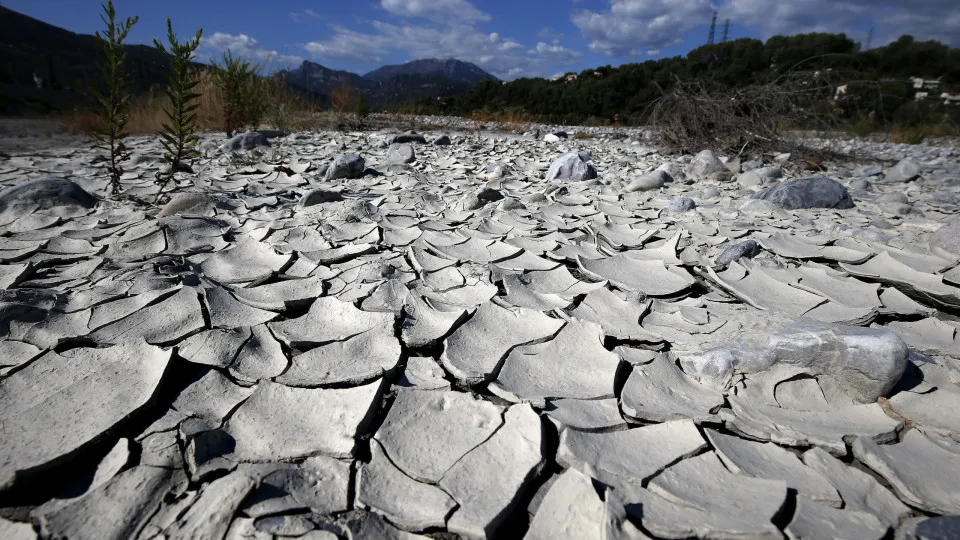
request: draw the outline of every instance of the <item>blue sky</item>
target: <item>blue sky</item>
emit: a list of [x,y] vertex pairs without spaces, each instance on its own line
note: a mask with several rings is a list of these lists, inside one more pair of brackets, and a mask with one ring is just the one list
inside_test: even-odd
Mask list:
[[[718,41],[726,18],[731,20],[730,38],[753,37],[764,39],[772,35],[820,31],[845,32],[856,40],[865,40],[869,27],[875,27],[873,45],[882,45],[907,32],[920,39],[934,39],[960,46],[960,0],[794,0],[787,2],[759,0],[472,0],[115,0],[120,16],[139,15],[140,19],[128,42],[150,44],[153,37],[165,35],[165,17],[171,16],[176,33],[185,37],[201,26],[204,30],[201,61],[226,51],[268,61],[275,68],[310,60],[329,67],[363,73],[380,66],[422,58],[455,58],[470,61],[506,80],[529,75],[542,77],[604,65],[617,65],[682,54],[705,42],[712,11],[719,10]],[[4,6],[78,33],[92,33],[100,28],[100,0],[3,0]]]

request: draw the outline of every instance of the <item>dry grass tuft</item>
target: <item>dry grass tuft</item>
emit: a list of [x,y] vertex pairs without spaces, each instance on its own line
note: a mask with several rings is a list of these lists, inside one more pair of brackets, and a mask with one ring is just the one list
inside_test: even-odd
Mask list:
[[[288,131],[306,130],[327,125],[336,125],[336,121],[326,117],[320,110],[292,91],[276,76],[258,78],[256,84],[262,85],[262,95],[265,102],[266,114],[264,119],[272,128]],[[197,125],[201,131],[221,131],[225,123],[224,93],[217,84],[212,70],[203,69],[194,73],[193,77],[198,83],[194,90],[198,94]],[[163,108],[169,106],[169,101],[161,87],[156,87],[132,100],[126,131],[131,134],[150,134],[160,132],[166,118]],[[91,133],[96,121],[96,115],[87,110],[79,109],[64,116],[62,120],[64,130],[69,133],[78,134]]]

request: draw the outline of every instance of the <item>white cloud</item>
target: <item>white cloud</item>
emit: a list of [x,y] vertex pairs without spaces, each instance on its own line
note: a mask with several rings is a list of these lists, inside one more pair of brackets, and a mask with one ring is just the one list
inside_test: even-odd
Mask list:
[[490,21],[490,16],[478,9],[466,0],[381,0],[381,7],[392,14],[404,17],[419,17],[438,22],[451,22],[455,21],[468,22]]
[[551,63],[560,64],[564,64],[571,63],[581,58],[582,54],[577,51],[561,46],[558,40],[554,40],[552,44],[548,44],[544,42],[538,42],[535,48],[529,51],[530,54],[538,56]]
[[301,12],[290,12],[289,15],[293,22],[298,24],[302,22],[305,22],[309,19],[322,19],[325,17],[312,9],[307,9]]
[[216,32],[209,36],[201,38],[201,45],[200,50],[208,55],[214,55],[217,61],[222,53],[229,51],[233,56],[279,64],[300,64],[304,59],[299,56],[282,54],[275,50],[267,49],[255,39],[242,33],[236,35],[220,32]]
[[788,3],[770,3],[764,0],[731,0],[721,8],[721,13],[733,19],[735,23],[758,30],[763,38],[779,34],[795,34],[815,31],[828,32],[845,32],[854,39],[864,39],[866,33],[862,28],[871,24],[875,26],[874,46],[885,44],[904,34],[910,34],[919,40],[935,40],[954,45],[960,44],[960,4],[953,0],[843,0],[836,2],[825,0],[798,0]]
[[485,32],[470,24],[458,23],[414,25],[401,25],[380,21],[371,21],[372,33],[360,32],[333,25],[333,35],[327,40],[308,43],[304,47],[316,59],[342,59],[378,62],[392,52],[406,54],[411,59],[434,58],[454,58],[473,63],[502,79],[511,79],[520,76],[541,76],[550,65],[565,64],[581,57],[580,53],[561,45],[558,40],[550,44],[542,42],[532,49],[514,39],[502,36],[496,32]]
[[336,25],[331,26],[334,32],[331,38],[327,40],[308,42],[302,46],[313,58],[339,59],[380,62],[388,53],[385,41],[381,36],[364,34]]
[[582,9],[573,13],[571,20],[580,30],[583,36],[591,40],[589,47],[592,51],[609,55],[628,56],[644,48],[659,48],[675,42],[679,36],[700,25],[708,22],[713,8],[708,0],[611,0],[610,10],[600,13]]
[[610,8],[600,11],[576,10],[570,19],[590,42],[589,47],[593,52],[619,56],[638,56],[645,49],[659,49],[678,43],[680,36],[697,28],[704,28],[709,24],[712,11],[718,9],[720,22],[728,18],[736,25],[746,27],[763,38],[779,34],[792,34],[812,32],[844,32],[853,39],[864,39],[866,32],[862,29],[872,24],[876,27],[873,45],[882,45],[904,34],[910,34],[919,40],[935,39],[953,45],[960,44],[960,4],[955,0],[798,0],[775,2],[767,0],[610,0]]

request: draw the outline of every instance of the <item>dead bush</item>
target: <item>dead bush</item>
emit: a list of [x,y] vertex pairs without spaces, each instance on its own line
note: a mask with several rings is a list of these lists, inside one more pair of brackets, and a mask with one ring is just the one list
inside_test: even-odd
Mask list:
[[683,152],[697,152],[707,148],[739,154],[749,148],[753,152],[785,151],[796,143],[784,136],[785,131],[801,129],[821,131],[838,129],[842,122],[834,100],[837,87],[844,82],[843,74],[838,72],[817,72],[791,71],[768,83],[733,88],[702,80],[678,81],[673,88],[652,104],[650,116],[651,122],[659,130],[665,142]]

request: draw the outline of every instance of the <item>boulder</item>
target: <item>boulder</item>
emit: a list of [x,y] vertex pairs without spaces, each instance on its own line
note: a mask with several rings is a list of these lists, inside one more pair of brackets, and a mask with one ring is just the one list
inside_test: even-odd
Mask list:
[[423,135],[422,135],[412,131],[406,133],[398,134],[392,136],[387,139],[387,143],[390,144],[415,143],[426,144],[426,140]]
[[628,192],[647,191],[662,188],[669,178],[669,174],[661,170],[655,170],[635,178],[627,183],[624,187],[624,191]]
[[729,172],[725,164],[719,160],[711,150],[703,150],[695,156],[686,166],[685,171],[687,174],[696,178],[705,178],[712,173],[717,172]]
[[342,194],[338,191],[329,190],[324,188],[316,188],[305,193],[301,198],[299,203],[301,207],[306,207],[324,203],[342,201],[343,199]]
[[356,178],[361,177],[365,168],[365,162],[363,158],[355,154],[343,154],[335,157],[332,162],[328,165],[324,178],[325,180],[344,179]]
[[561,180],[581,181],[597,178],[597,170],[585,161],[590,157],[588,155],[571,152],[561,156],[553,162],[548,171],[546,177],[546,181]]
[[908,182],[917,178],[920,174],[920,169],[918,165],[907,157],[892,167],[884,170],[884,181],[897,183]]
[[441,135],[433,141],[433,145],[438,146],[448,146],[452,144],[451,138],[447,135]]
[[764,179],[754,170],[750,170],[741,174],[737,177],[737,182],[741,185],[747,187],[756,187],[760,186],[764,183]]
[[256,131],[243,133],[236,135],[223,144],[221,148],[230,151],[251,150],[258,147],[269,147],[271,146],[265,133]]
[[909,350],[905,342],[896,334],[887,330],[821,323],[810,320],[785,321],[772,318],[765,329],[745,333],[728,345],[680,357],[680,363],[685,372],[700,381],[715,386],[727,386],[735,373],[754,374],[780,368],[790,368],[814,377],[829,377],[854,403],[867,404],[886,396],[902,376],[906,368]]
[[847,189],[837,181],[828,178],[815,176],[794,179],[782,182],[762,190],[753,195],[753,199],[769,201],[785,209],[820,208],[848,209],[854,207],[854,203]]
[[44,177],[9,188],[0,192],[0,213],[11,211],[20,212],[38,209],[47,210],[51,209],[81,211],[93,208],[98,200],[71,180],[53,177]]
[[410,163],[416,160],[414,149],[410,144],[400,144],[394,143],[389,146],[386,157],[386,161],[389,163]]

